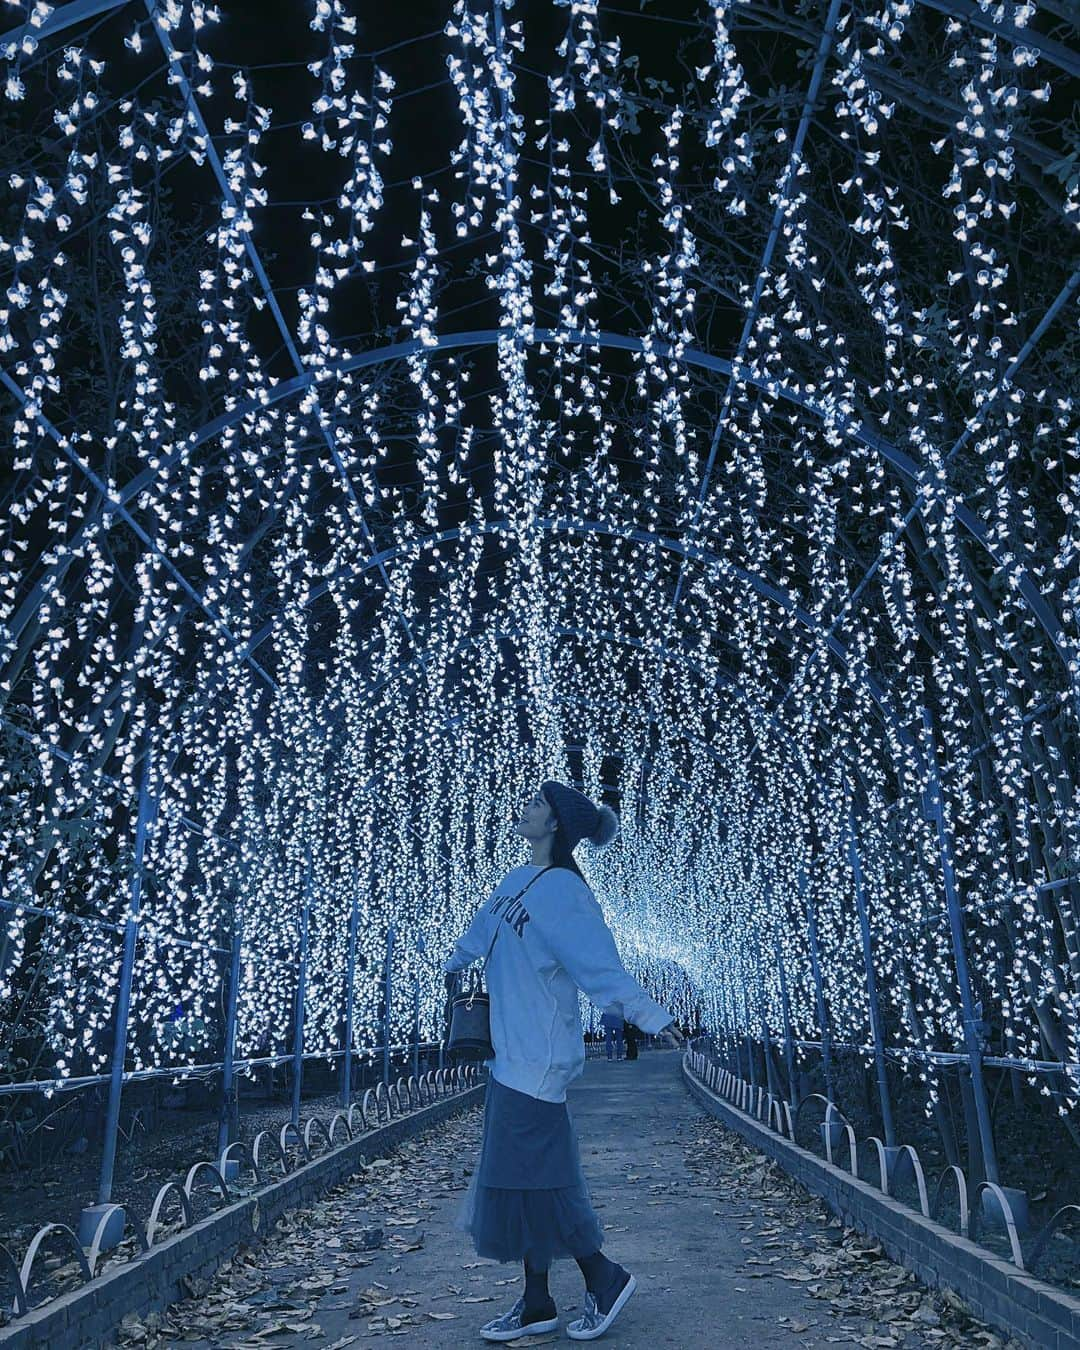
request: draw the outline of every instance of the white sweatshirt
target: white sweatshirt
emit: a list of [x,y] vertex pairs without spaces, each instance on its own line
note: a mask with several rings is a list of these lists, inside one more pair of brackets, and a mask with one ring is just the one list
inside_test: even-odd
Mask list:
[[494,1078],[505,1086],[546,1101],[564,1102],[568,1084],[582,1072],[585,1060],[577,989],[599,1007],[621,1006],[625,1018],[647,1032],[656,1034],[672,1022],[672,1015],[653,1000],[623,966],[612,935],[589,887],[569,869],[553,868],[534,882],[516,904],[511,901],[541,869],[530,864],[511,870],[480,909],[443,968],[447,973],[459,971],[485,956],[497,925],[500,931],[487,966],[485,983],[491,999],[491,1033],[495,1054],[488,1066]]

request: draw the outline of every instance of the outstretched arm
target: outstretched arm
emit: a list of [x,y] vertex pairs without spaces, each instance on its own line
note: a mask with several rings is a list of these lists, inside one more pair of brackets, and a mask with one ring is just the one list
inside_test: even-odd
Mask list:
[[573,896],[556,912],[533,917],[552,953],[582,991],[599,1007],[621,1006],[625,1018],[652,1035],[665,1030],[673,1021],[671,1013],[653,1000],[636,980],[624,968],[613,937],[595,900],[590,895]]
[[485,934],[485,925],[483,919],[486,911],[482,908],[477,913],[466,932],[457,942],[450,957],[443,967],[445,973],[450,974],[460,971],[485,955],[490,941],[490,934]]

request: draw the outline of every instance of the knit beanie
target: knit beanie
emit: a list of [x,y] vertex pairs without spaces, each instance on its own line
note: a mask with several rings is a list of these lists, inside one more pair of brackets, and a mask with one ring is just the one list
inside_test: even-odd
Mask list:
[[584,837],[596,848],[604,847],[615,838],[619,830],[618,820],[614,812],[606,805],[597,806],[582,793],[572,787],[550,780],[543,783],[540,791],[549,803],[572,851]]

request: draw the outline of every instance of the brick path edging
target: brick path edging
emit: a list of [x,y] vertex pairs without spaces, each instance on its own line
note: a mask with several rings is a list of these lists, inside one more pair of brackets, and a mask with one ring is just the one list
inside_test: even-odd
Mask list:
[[704,1109],[740,1134],[757,1149],[775,1160],[808,1190],[823,1199],[829,1209],[847,1225],[879,1241],[888,1256],[931,1287],[947,1287],[963,1298],[977,1317],[1040,1350],[1080,1350],[1080,1301],[1021,1270],[975,1243],[955,1233],[773,1131],[719,1097],[691,1074],[684,1060],[682,1070],[685,1084]]
[[93,1280],[37,1308],[0,1330],[0,1346],[8,1350],[73,1350],[77,1347],[108,1345],[125,1314],[161,1310],[185,1296],[180,1282],[186,1277],[209,1278],[238,1248],[260,1244],[285,1212],[312,1200],[354,1173],[361,1163],[384,1152],[401,1141],[482,1100],[486,1084],[481,1083],[454,1096],[443,1099],[354,1138],[300,1166],[279,1181],[269,1183],[236,1202],[226,1206]]

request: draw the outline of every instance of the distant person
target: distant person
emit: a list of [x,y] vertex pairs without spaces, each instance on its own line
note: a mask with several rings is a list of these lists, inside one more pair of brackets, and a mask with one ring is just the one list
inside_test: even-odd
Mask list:
[[614,1058],[622,1060],[624,1052],[623,1015],[622,1011],[609,1008],[602,1015],[601,1022],[604,1030],[606,1057],[609,1062],[613,1059],[613,1047],[617,1052]]
[[623,1035],[626,1048],[626,1061],[636,1061],[638,1057],[638,1032],[634,1024],[628,1021],[624,1021],[623,1028]]
[[671,1016],[625,970],[601,910],[572,854],[582,838],[602,848],[619,832],[616,816],[571,787],[549,780],[524,808],[514,830],[531,845],[531,862],[510,871],[474,919],[444,967],[449,976],[490,952],[486,970],[493,1051],[487,1088],[480,1158],[455,1224],[472,1235],[479,1257],[524,1263],[525,1292],[508,1312],[484,1325],[479,1333],[487,1341],[507,1341],[558,1329],[558,1314],[547,1285],[551,1260],[570,1257],[577,1261],[586,1282],[585,1313],[566,1328],[571,1339],[594,1340],[610,1327],[636,1288],[636,1277],[602,1253],[603,1233],[581,1169],[577,1138],[566,1104],[566,1086],[582,1072],[585,1059],[577,990],[603,1009],[618,1004],[641,1026],[680,1048],[685,1041]]

